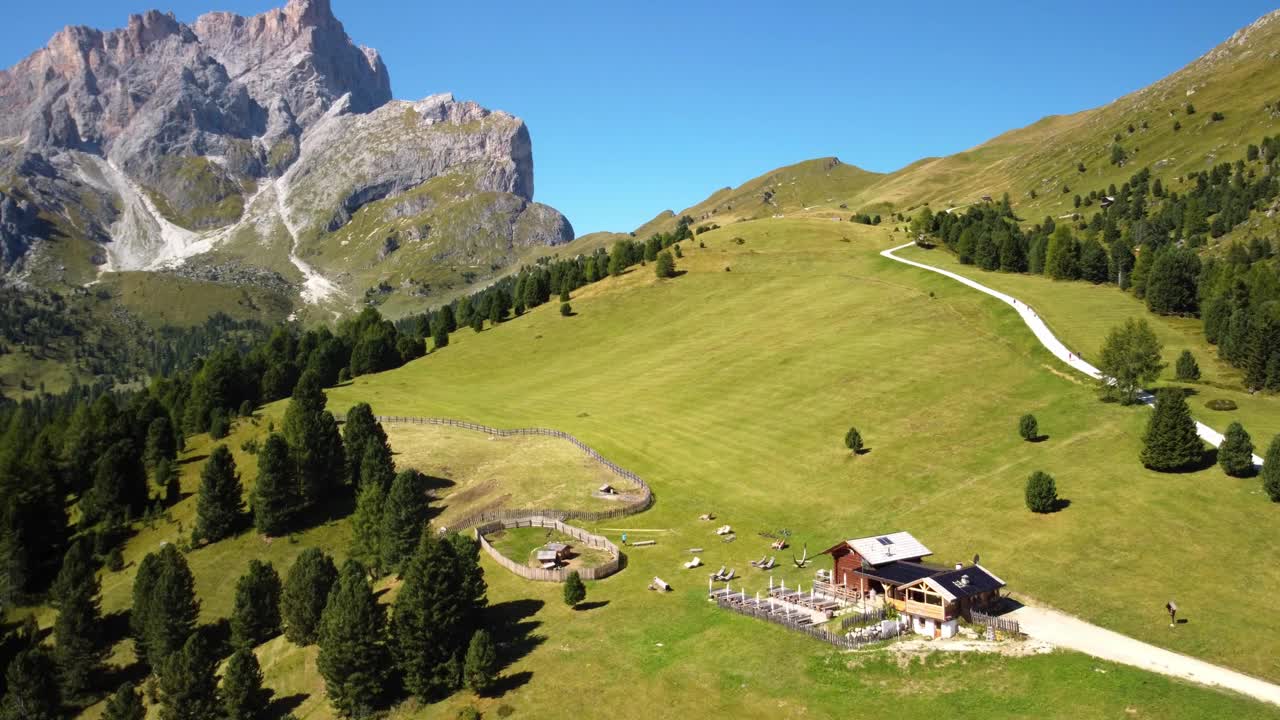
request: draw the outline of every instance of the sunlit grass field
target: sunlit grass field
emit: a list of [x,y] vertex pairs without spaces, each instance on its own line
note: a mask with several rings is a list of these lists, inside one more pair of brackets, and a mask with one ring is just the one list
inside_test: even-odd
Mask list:
[[[588,610],[566,609],[557,584],[526,582],[484,560],[494,617],[503,619],[504,696],[485,700],[461,693],[439,707],[397,706],[392,717],[447,717],[469,702],[493,716],[504,703],[519,717],[653,718],[711,714],[744,717],[847,717],[851,712],[960,717],[1272,717],[1272,708],[1067,652],[1021,659],[996,656],[937,657],[905,667],[882,653],[842,654],[806,637],[718,610],[706,601],[707,573],[723,564],[736,569],[749,593],[767,587],[770,575],[747,564],[766,552],[779,556],[773,579],[807,585],[826,558],[815,554],[841,539],[903,528],[923,539],[940,564],[971,559],[975,553],[1016,592],[1157,644],[1272,679],[1280,679],[1271,597],[1280,587],[1280,572],[1268,561],[1278,514],[1253,481],[1231,480],[1216,469],[1166,476],[1142,470],[1137,457],[1147,410],[1106,404],[1038,346],[1010,308],[947,279],[878,257],[895,239],[888,230],[821,221],[767,220],[730,226],[686,244],[679,278],[659,282],[645,266],[583,290],[572,299],[577,316],[561,317],[552,304],[497,327],[456,333],[449,347],[396,371],[365,377],[329,392],[335,412],[367,400],[377,413],[453,417],[504,427],[547,426],[569,431],[650,482],[657,505],[636,517],[585,526],[611,538],[656,539],[654,546],[628,549],[626,570],[588,586]],[[269,544],[252,532],[190,553],[207,622],[229,614],[236,579],[251,556],[271,559],[283,574],[301,548],[317,543],[343,557],[350,530],[341,519]],[[472,446],[503,447],[485,438],[415,437],[388,425],[398,462],[455,469],[489,466],[496,482],[519,489],[522,477],[579,477],[581,456],[520,456],[504,462]],[[259,648],[268,684],[298,718],[332,718],[315,665],[315,648],[298,649],[279,637]],[[130,540],[126,571],[103,578],[107,611],[126,607],[132,574],[141,555],[178,536],[177,525],[164,523]],[[1037,468],[1054,474],[1070,507],[1051,516],[1032,515],[1023,505],[1023,482]],[[283,412],[277,403],[228,438],[249,486],[255,462],[238,447]],[[194,492],[207,437],[190,442],[183,489]],[[1017,418],[1035,412],[1047,441],[1027,444],[1017,436]],[[860,428],[870,452],[853,458],[841,445],[850,424]],[[1162,607],[1172,596],[1190,622],[1170,631]],[[774,553],[760,532],[791,531],[791,548]],[[189,533],[195,498],[189,496],[171,514]],[[733,526],[737,540],[727,544],[713,533],[720,523]],[[675,589],[663,595],[645,589],[655,575]],[[695,547],[707,567],[682,569]],[[813,562],[801,571],[790,561],[807,551]]]

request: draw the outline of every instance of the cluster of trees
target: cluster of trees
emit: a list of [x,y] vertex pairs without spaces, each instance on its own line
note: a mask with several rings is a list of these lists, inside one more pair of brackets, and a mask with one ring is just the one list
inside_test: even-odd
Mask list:
[[1260,238],[1233,244],[1222,252],[1203,257],[1196,249],[1238,227],[1255,211],[1270,205],[1280,193],[1280,137],[1276,136],[1247,147],[1246,158],[1182,177],[1179,191],[1168,188],[1145,167],[1118,188],[1114,185],[1076,197],[1077,208],[1099,207],[1087,220],[1077,214],[1072,225],[1048,217],[1026,230],[1013,213],[1007,196],[998,203],[976,205],[963,212],[933,214],[927,207],[911,221],[914,235],[937,238],[957,254],[961,262],[990,270],[1043,274],[1054,279],[1116,284],[1142,298],[1153,313],[1202,317],[1206,340],[1218,346],[1221,358],[1245,371],[1245,385],[1251,389],[1280,390],[1280,284],[1274,282],[1277,264],[1273,242]]
[[858,213],[850,217],[850,221],[853,222],[868,225],[879,225],[882,219],[879,214],[874,214],[874,215],[863,212],[864,213]]

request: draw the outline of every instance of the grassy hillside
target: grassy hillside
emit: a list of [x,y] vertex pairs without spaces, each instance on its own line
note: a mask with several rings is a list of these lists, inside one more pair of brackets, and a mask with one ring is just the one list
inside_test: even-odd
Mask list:
[[[1268,608],[1280,576],[1252,558],[1266,555],[1274,509],[1256,493],[1255,483],[1230,480],[1215,469],[1174,477],[1145,472],[1135,459],[1145,410],[1102,404],[1034,343],[1011,309],[955,283],[878,257],[892,232],[820,221],[765,220],[703,235],[708,248],[686,250],[681,277],[659,283],[645,267],[592,286],[573,299],[576,317],[560,317],[550,304],[484,333],[459,332],[447,349],[395,371],[367,377],[329,392],[335,411],[367,399],[378,412],[463,417],[501,426],[550,425],[572,432],[651,482],[656,507],[636,517],[588,527],[596,532],[658,541],[653,547],[630,549],[624,572],[589,586],[589,611],[564,608],[558,586],[527,582],[483,561],[506,658],[502,698],[478,700],[463,692],[439,707],[398,706],[392,718],[448,717],[469,702],[494,715],[505,704],[519,717],[561,716],[568,701],[581,717],[642,718],[712,712],[743,717],[837,717],[855,706],[865,712],[958,717],[1274,717],[1273,708],[1074,654],[907,656],[876,651],[846,654],[765,623],[721,612],[705,601],[705,574],[679,568],[694,546],[709,566],[735,566],[749,590],[767,587],[767,576],[746,564],[768,548],[757,532],[790,528],[794,550],[815,552],[845,537],[906,528],[927,542],[939,563],[967,559],[977,552],[1018,591],[1144,639],[1272,678],[1280,677]],[[579,456],[549,445],[500,442],[449,430],[391,426],[389,431],[399,465],[415,464],[438,478],[444,516],[476,498],[475,487],[525,497],[578,496],[593,478]],[[250,532],[189,554],[206,623],[227,616],[238,577],[249,557],[269,558],[283,573],[300,550],[314,543],[343,556],[351,531],[340,503],[332,521],[269,543]],[[315,648],[298,648],[279,637],[258,648],[269,685],[298,718],[332,718],[315,666]],[[126,570],[104,576],[104,610],[123,610],[138,560],[164,541],[176,541],[192,527],[195,497],[188,494],[165,520],[139,530],[125,548]],[[1022,481],[1033,468],[1053,472],[1071,506],[1055,515],[1034,516],[1022,506]],[[237,426],[229,439],[247,488],[254,482],[255,460],[241,446],[280,422],[279,403]],[[210,441],[197,436],[184,455],[183,490],[192,494]],[[1034,445],[1017,439],[1016,418],[1035,411],[1049,440]],[[851,458],[840,442],[850,423],[861,428],[871,452]],[[708,511],[735,528],[739,540],[725,545],[697,515]],[[1159,608],[1174,596],[1191,622],[1171,632]],[[773,578],[808,583],[814,570],[792,568],[785,550]],[[1223,571],[1250,579],[1232,588],[1231,608],[1222,607]],[[643,589],[654,574],[674,584],[675,592],[660,596]],[[126,664],[132,652],[127,641],[119,643],[113,660]],[[1229,535],[1239,555],[1221,556],[1221,538]]]
[[[1177,191],[1185,174],[1244,157],[1247,145],[1280,131],[1280,77],[1271,66],[1280,47],[1280,15],[1272,13],[1240,31],[1213,50],[1172,75],[1103,106],[1068,115],[1050,116],[1026,127],[1008,131],[973,148],[942,158],[924,158],[892,173],[877,175],[846,165],[829,168],[832,158],[815,159],[778,169],[734,189],[725,188],[683,212],[700,221],[718,218],[760,218],[775,214],[828,216],[851,211],[907,211],[927,202],[936,208],[969,205],[988,195],[998,198],[1007,191],[1020,215],[1031,221],[1072,214],[1074,195],[1121,185],[1144,165],[1171,190]],[[636,230],[641,237],[674,226],[674,215],[663,214]],[[1122,164],[1111,163],[1113,145],[1119,145],[1128,157]],[[774,191],[769,202],[761,201],[766,190]]]

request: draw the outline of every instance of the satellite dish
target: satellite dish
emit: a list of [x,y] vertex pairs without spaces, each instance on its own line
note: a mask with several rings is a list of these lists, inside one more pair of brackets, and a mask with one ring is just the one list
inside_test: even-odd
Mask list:
[[980,557],[979,554],[975,553],[973,557],[973,564],[975,565],[979,564]]

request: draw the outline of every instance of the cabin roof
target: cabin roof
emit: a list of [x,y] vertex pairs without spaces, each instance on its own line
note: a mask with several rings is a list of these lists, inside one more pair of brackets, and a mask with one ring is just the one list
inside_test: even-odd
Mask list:
[[945,571],[911,582],[903,588],[919,584],[927,584],[949,601],[955,600],[996,590],[1006,585],[1002,580],[978,564],[966,567]]
[[553,552],[561,552],[566,550],[571,546],[567,544],[558,542],[552,542],[545,545],[545,550]]
[[930,550],[908,532],[901,531],[892,533],[848,540],[847,545],[855,551],[872,566],[903,560],[916,560],[932,554]]
[[854,572],[859,575],[892,585],[904,585],[945,571],[945,568],[906,561],[898,561]]

